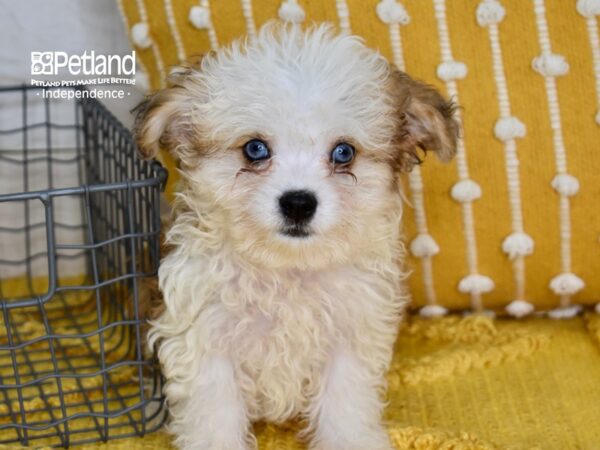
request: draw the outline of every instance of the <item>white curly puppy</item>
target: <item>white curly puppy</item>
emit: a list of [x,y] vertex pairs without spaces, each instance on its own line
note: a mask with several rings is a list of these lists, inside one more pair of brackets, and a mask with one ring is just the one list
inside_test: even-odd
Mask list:
[[455,153],[458,126],[453,118],[453,106],[430,87],[410,79],[355,37],[336,34],[326,25],[305,31],[296,27],[269,24],[254,41],[240,42],[203,58],[199,65],[172,75],[169,87],[153,95],[140,107],[136,130],[140,153],[149,158],[162,146],[178,158],[182,182],[166,239],[170,250],[160,266],[159,281],[165,307],[150,329],[149,344],[155,345],[167,380],[165,391],[171,415],[170,427],[181,449],[240,450],[256,447],[249,425],[258,420],[281,422],[296,416],[306,420],[305,436],[313,449],[389,450],[392,446],[381,420],[386,372],[407,296],[402,284],[404,251],[399,237],[402,200],[399,173],[417,162],[416,146],[434,151],[445,161]]

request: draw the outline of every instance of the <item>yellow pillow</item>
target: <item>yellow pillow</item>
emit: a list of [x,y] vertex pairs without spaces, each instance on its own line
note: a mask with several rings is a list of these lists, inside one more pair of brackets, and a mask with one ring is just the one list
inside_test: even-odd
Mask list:
[[312,22],[329,21],[359,36],[413,76],[436,85],[461,105],[464,135],[456,162],[443,166],[432,158],[406,178],[411,205],[405,213],[405,232],[411,255],[413,301],[423,315],[441,315],[448,309],[505,309],[515,317],[533,310],[549,310],[552,317],[574,315],[580,306],[600,302],[600,147],[600,115],[596,116],[600,95],[600,52],[596,14],[600,14],[599,0],[568,1],[560,0],[379,0],[119,0],[124,20],[152,89],[160,88],[171,67],[255,30],[270,19]]

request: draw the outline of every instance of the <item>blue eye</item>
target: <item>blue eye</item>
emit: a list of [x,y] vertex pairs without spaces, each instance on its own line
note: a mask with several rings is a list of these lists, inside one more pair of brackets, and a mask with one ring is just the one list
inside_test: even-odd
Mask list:
[[254,139],[249,141],[245,144],[243,149],[244,155],[248,161],[253,162],[264,160],[270,158],[270,151],[266,143],[258,139]]
[[347,143],[338,143],[334,148],[331,153],[331,161],[335,164],[346,164],[350,162],[354,159],[355,154],[355,150],[353,146]]

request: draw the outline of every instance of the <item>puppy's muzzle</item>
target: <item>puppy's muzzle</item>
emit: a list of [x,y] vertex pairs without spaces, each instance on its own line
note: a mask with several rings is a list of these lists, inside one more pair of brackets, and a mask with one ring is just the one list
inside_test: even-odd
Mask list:
[[294,191],[285,191],[279,199],[280,211],[285,220],[285,226],[282,233],[296,237],[304,237],[309,235],[307,225],[315,214],[318,204],[316,196],[311,192],[304,190],[298,190]]

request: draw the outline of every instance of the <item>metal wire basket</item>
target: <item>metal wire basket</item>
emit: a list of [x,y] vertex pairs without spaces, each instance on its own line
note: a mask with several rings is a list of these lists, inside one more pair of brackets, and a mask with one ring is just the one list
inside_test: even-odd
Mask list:
[[160,372],[154,360],[144,350],[141,336],[143,324],[138,299],[144,278],[155,275],[159,260],[159,195],[166,178],[166,171],[157,163],[137,160],[131,134],[96,100],[85,98],[74,100],[50,100],[41,89],[26,87],[0,88],[0,444],[12,443],[63,446],[130,436],[141,436],[160,427],[164,417]]

